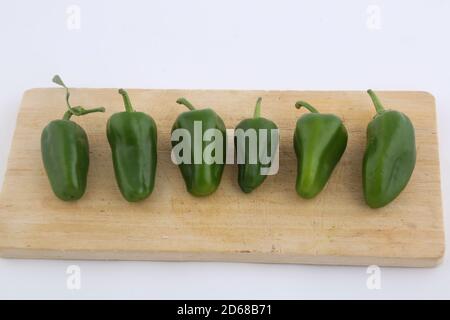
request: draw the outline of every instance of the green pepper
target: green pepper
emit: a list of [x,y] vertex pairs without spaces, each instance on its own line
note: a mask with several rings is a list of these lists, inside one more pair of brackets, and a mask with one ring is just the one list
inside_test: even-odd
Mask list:
[[304,107],[311,112],[300,117],[297,122],[294,135],[294,148],[297,156],[298,164],[297,169],[296,191],[301,197],[309,199],[314,197],[321,192],[329,179],[335,167],[341,158],[346,148],[348,137],[347,131],[340,118],[333,114],[320,114],[316,109],[306,102],[300,101],[295,104],[297,109]]
[[[267,169],[271,166],[271,162],[265,163],[261,163],[261,155],[267,156],[271,158],[273,157],[272,151],[274,150],[279,141],[273,141],[276,146],[272,146],[272,138],[271,131],[278,129],[277,125],[272,121],[260,116],[261,112],[261,105],[262,97],[257,100],[253,118],[245,119],[238,124],[235,131],[235,145],[238,161],[238,183],[242,191],[246,193],[250,193],[264,182],[268,175],[262,172],[263,168]],[[243,134],[243,140],[237,136],[238,130],[242,130],[242,133],[246,133],[250,135],[248,140]],[[261,138],[262,130],[266,130],[266,141],[261,143]],[[251,153],[253,148],[250,148],[250,143],[254,144],[254,154]],[[255,133],[253,142],[251,140],[251,132]],[[270,150],[270,155],[267,155],[267,150]]]
[[85,109],[79,106],[73,107],[69,103],[70,94],[69,90],[59,76],[55,76],[52,81],[66,89],[66,101],[68,109],[61,120],[55,120],[50,122],[44,129],[41,136],[41,150],[43,162],[51,187],[55,195],[60,199],[66,201],[78,200],[82,197],[86,189],[89,164],[89,147],[88,138],[83,128],[71,120],[71,116],[82,116],[90,113],[99,112],[104,112],[105,108]]
[[157,161],[157,128],[154,120],[148,114],[141,112],[136,112],[133,108],[126,90],[120,89],[119,92],[123,98],[126,111],[112,115],[108,121],[107,126],[107,136],[111,149],[114,169],[116,180],[122,195],[127,201],[132,202],[140,201],[146,198],[152,193],[155,183],[155,176]]
[[369,124],[367,128],[367,144],[363,162],[363,189],[366,202],[371,208],[379,208],[385,206],[396,198],[406,186],[409,181],[415,166],[416,158],[415,133],[414,128],[409,118],[403,113],[392,110],[385,110],[378,98],[372,90],[367,90],[375,106],[377,114]]
[[[186,106],[190,110],[179,115],[172,128],[172,147],[175,148],[178,143],[174,139],[174,132],[179,129],[187,133],[190,140],[185,145],[189,149],[183,148],[181,153],[182,161],[178,164],[187,188],[188,192],[195,196],[206,196],[215,192],[220,183],[225,164],[226,156],[226,130],[224,122],[216,112],[209,108],[196,110],[192,104],[184,98],[179,98],[176,103]],[[206,133],[211,129],[213,133],[219,133],[213,139]],[[215,150],[215,152],[211,152],[212,158],[208,155],[210,150]]]

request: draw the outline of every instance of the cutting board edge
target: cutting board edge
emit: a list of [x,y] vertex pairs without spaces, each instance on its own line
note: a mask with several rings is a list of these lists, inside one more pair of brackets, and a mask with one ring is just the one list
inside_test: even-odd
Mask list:
[[161,252],[141,251],[119,250],[95,251],[87,250],[50,250],[19,248],[12,248],[0,247],[0,257],[8,259],[27,259],[50,260],[79,260],[86,261],[90,260],[101,261],[128,261],[181,262],[220,262],[243,263],[282,264],[332,265],[351,266],[368,266],[372,265],[388,267],[416,267],[420,268],[429,267],[436,267],[443,261],[445,249],[445,244],[443,244],[442,249],[436,256],[426,257],[397,257],[363,256],[304,255],[274,253],[248,252],[189,252],[185,251],[181,252]]
[[[342,92],[351,93],[361,93],[365,94],[367,90],[361,89],[362,90],[352,89],[354,90],[334,89],[330,90],[324,89],[265,89],[249,89],[227,88],[215,88],[211,89],[205,88],[149,88],[129,87],[125,87],[124,90],[135,91],[156,91],[179,92],[184,92],[186,91],[193,92],[264,92],[270,93],[277,92],[284,93],[282,92],[292,93],[296,92],[311,93],[327,93],[325,92],[336,93]],[[430,91],[422,90],[399,90],[391,89],[387,90],[381,89],[375,89],[373,90],[380,94],[387,93],[407,93],[420,94],[429,97],[432,101],[434,109],[436,105],[436,98]],[[23,99],[35,91],[44,91],[49,90],[60,91],[64,89],[53,87],[36,87],[25,90],[23,93],[21,103]],[[82,87],[71,87],[70,90],[81,91],[104,91],[119,90],[119,88],[103,87],[90,88]]]

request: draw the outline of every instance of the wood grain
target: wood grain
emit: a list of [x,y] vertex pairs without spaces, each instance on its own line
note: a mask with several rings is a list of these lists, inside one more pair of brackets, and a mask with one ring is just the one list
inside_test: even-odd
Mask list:
[[[0,202],[0,253],[2,257],[76,259],[249,261],[253,262],[409,266],[418,267],[435,266],[444,254],[444,236],[434,98],[426,92],[378,92],[385,106],[405,112],[411,119],[416,129],[417,149],[417,164],[410,183],[398,199],[385,208],[374,210],[365,205],[361,190],[361,166],[365,143],[365,130],[375,111],[366,92],[150,90],[128,90],[135,108],[153,115],[158,127],[158,162],[156,186],[152,196],[144,202],[131,205],[122,199],[115,182],[105,130],[107,117],[123,109],[121,97],[115,89],[72,89],[72,104],[89,107],[102,106],[107,108],[107,114],[97,114],[75,119],[88,133],[91,149],[91,163],[87,191],[83,199],[75,203],[65,203],[55,198],[50,189],[40,156],[40,133],[49,120],[60,118],[64,112],[64,91],[59,89],[33,89],[25,93],[18,119]],[[278,175],[269,177],[259,189],[248,195],[242,193],[237,184],[235,166],[227,165],[220,187],[216,193],[206,198],[194,198],[186,192],[179,170],[170,160],[170,129],[179,113],[186,110],[174,102],[183,95],[199,107],[213,107],[223,118],[228,128],[232,128],[242,119],[251,116],[257,96],[263,96],[263,116],[274,120],[281,128],[280,167]],[[295,110],[294,104],[297,99],[307,100],[324,113],[334,113],[342,117],[349,132],[348,148],[323,192],[314,200],[303,200],[295,194],[296,161],[292,145],[292,135],[296,120],[304,111]]]

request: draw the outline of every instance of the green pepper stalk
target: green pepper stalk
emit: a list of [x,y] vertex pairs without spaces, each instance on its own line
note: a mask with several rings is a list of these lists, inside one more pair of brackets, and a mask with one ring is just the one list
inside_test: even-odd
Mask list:
[[59,75],[55,75],[52,81],[56,84],[57,84],[61,86],[66,89],[66,102],[68,109],[64,115],[62,120],[70,120],[73,115],[78,116],[82,116],[91,113],[101,112],[105,112],[105,108],[101,107],[98,108],[88,109],[87,110],[80,106],[74,107],[72,107],[69,100],[70,100],[70,92],[68,88],[62,80]]
[[[190,134],[191,144],[191,150],[186,151],[187,157],[189,161],[182,161],[178,164],[188,192],[193,195],[198,197],[210,195],[215,192],[220,184],[226,161],[226,130],[224,122],[216,112],[209,108],[203,109],[196,109],[186,98],[180,98],[175,102],[188,108],[190,110],[180,114],[173,125],[172,130],[172,134],[178,129],[186,129]],[[222,158],[209,162],[204,160],[204,153],[207,148],[210,150],[221,150]],[[210,129],[216,129],[220,134],[221,139],[214,138],[212,142],[203,140],[203,133]],[[172,146],[174,149],[178,147],[178,141],[172,141]],[[197,132],[196,128],[198,124],[201,124],[201,132]],[[201,140],[200,144],[194,143]],[[201,136],[196,135],[201,134]]]
[[415,167],[416,157],[415,134],[413,125],[409,118],[403,113],[397,111],[385,109],[377,96],[372,90],[367,90],[368,93],[371,98],[376,110],[376,115],[367,127],[367,144],[363,161],[363,190],[366,203],[372,208],[379,208],[388,204],[396,198],[402,191],[408,183]]
[[88,138],[83,128],[71,120],[71,116],[82,116],[90,113],[105,112],[104,108],[85,109],[81,106],[73,107],[70,104],[70,94],[69,90],[59,76],[55,76],[52,81],[66,89],[66,103],[68,109],[61,120],[55,120],[50,122],[44,129],[41,136],[41,152],[44,166],[52,189],[55,195],[60,199],[64,201],[78,200],[82,197],[86,189],[89,164],[89,147]]
[[[258,98],[252,118],[242,120],[237,126],[235,130],[235,147],[238,160],[238,183],[241,189],[245,193],[250,193],[262,184],[268,176],[261,170],[264,168],[269,168],[272,163],[262,163],[260,156],[262,154],[266,155],[269,149],[271,154],[273,149],[275,150],[279,140],[272,141],[272,130],[277,130],[278,128],[274,122],[268,119],[261,117],[261,108],[262,98]],[[255,140],[251,142],[250,139],[245,139],[245,134],[248,130],[252,130],[256,133]],[[262,143],[260,142],[262,130],[266,130],[266,143]],[[256,155],[253,155],[254,160],[252,157],[251,152],[256,150]],[[245,156],[241,164],[240,157]],[[250,143],[254,144],[251,149]],[[275,155],[269,154],[271,158]]]
[[308,103],[303,101],[299,101],[294,105],[299,110],[302,106],[311,112],[304,115],[298,119],[294,135],[294,147],[297,157],[297,171],[296,190],[299,196],[308,199],[313,198],[322,191],[329,179],[334,169],[340,160],[346,148],[348,139],[347,131],[340,118],[332,114],[320,114],[318,110]]
[[376,110],[377,114],[378,115],[384,112],[385,110],[377,95],[376,95],[372,89],[368,89],[367,92],[371,98]]
[[124,105],[126,112],[135,112],[135,111],[131,103],[128,93],[123,89],[119,89],[119,94],[122,95],[124,103]]
[[123,99],[125,111],[117,113],[111,116],[107,124],[107,137],[111,148],[114,170],[117,183],[122,196],[129,202],[136,202],[146,199],[153,191],[155,183],[157,162],[157,127],[155,121],[148,114],[141,112],[136,112],[131,103],[128,93],[124,90],[120,88],[119,93]]
[[183,98],[179,98],[176,102],[178,104],[186,106],[190,111],[195,111],[196,109],[187,99]]
[[254,111],[253,118],[260,118],[261,116],[261,109],[262,99],[260,96],[257,100]]
[[308,103],[303,101],[297,101],[295,105],[296,108],[299,109],[303,107],[310,111],[312,113],[319,113],[318,110]]

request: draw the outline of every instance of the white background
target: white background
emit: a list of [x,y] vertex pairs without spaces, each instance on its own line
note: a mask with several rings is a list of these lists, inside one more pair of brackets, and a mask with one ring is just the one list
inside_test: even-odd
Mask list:
[[[450,206],[450,127],[446,122],[450,115],[450,1],[309,1],[217,1],[59,0],[23,1],[2,1],[0,16],[0,173],[2,183],[22,92],[28,88],[53,86],[50,81],[53,74],[60,73],[70,86],[87,87],[186,88],[364,90],[368,88],[390,90],[427,90],[436,96],[438,112],[442,182],[445,212]],[[381,268],[381,290],[369,290],[366,285],[366,267],[352,267],[215,263],[110,262],[0,260],[0,298],[284,298],[450,298],[450,262],[447,257],[441,266],[431,269]],[[81,290],[68,290],[66,270],[71,263],[81,267]],[[66,11],[71,4],[81,8],[81,29],[71,30],[70,18]],[[445,218],[448,232],[450,220]]]

